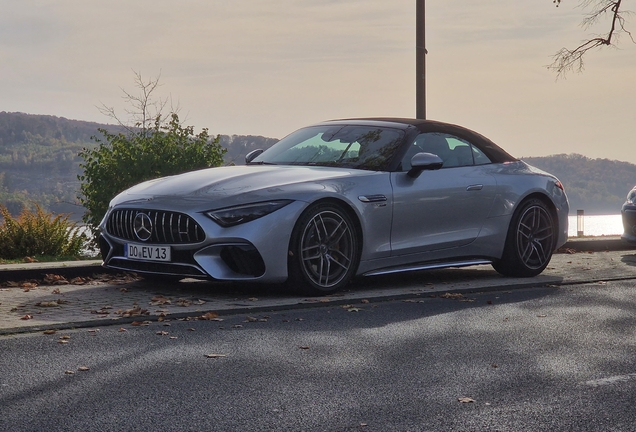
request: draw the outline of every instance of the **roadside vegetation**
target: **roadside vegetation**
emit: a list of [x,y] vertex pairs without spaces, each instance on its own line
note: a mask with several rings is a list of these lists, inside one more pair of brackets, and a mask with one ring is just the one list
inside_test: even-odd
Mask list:
[[0,246],[0,263],[12,262],[37,261],[49,261],[57,259],[79,259],[87,254],[86,249],[88,238],[81,227],[70,221],[68,215],[54,215],[43,210],[38,204],[34,204],[35,211],[25,209],[16,217],[12,216],[5,205],[0,205]]
[[132,114],[132,126],[127,125],[117,117],[113,108],[102,106],[101,111],[119,123],[125,132],[114,134],[99,128],[102,137],[93,137],[99,146],[91,148],[84,148],[78,155],[84,160],[79,164],[83,172],[78,177],[80,183],[79,200],[86,210],[82,219],[94,234],[107,211],[110,200],[125,189],[144,181],[194,170],[220,166],[226,150],[219,145],[219,137],[211,138],[206,127],[199,133],[195,135],[193,126],[185,126],[181,123],[176,109],[172,108],[167,116],[162,113],[168,100],[153,99],[153,93],[159,85],[158,78],[145,81],[137,72],[135,82],[140,91],[138,96],[124,91],[124,97],[133,108],[127,113]]

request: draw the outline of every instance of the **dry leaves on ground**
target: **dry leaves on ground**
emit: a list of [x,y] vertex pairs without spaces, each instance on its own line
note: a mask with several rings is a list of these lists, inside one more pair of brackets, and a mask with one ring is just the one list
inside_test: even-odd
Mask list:
[[54,274],[45,274],[45,276],[43,280],[43,283],[47,285],[65,285],[69,284],[69,281],[64,277],[60,275]]
[[171,304],[171,299],[167,298],[162,295],[158,295],[151,298],[151,300],[150,305],[155,306],[159,306],[169,304]]

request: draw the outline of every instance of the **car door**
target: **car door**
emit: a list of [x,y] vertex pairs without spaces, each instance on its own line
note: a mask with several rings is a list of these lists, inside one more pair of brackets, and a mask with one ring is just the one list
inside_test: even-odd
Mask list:
[[[413,144],[417,150],[407,152],[401,171],[392,173],[391,177],[394,197],[391,233],[391,248],[393,256],[433,251],[440,249],[463,246],[470,243],[477,238],[483,225],[491,210],[497,191],[497,184],[494,176],[490,174],[492,166],[486,156],[468,142],[446,134],[429,133],[418,136]],[[409,157],[416,151],[437,154],[444,162],[443,168],[432,171],[424,171],[416,178],[411,177],[406,173],[410,168]]]

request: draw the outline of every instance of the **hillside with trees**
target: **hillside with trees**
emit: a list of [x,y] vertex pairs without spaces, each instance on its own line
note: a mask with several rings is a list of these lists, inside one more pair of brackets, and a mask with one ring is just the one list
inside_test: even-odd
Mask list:
[[[77,197],[80,185],[77,177],[81,173],[79,152],[84,148],[93,148],[98,144],[90,137],[99,135],[98,129],[103,128],[114,134],[122,131],[120,126],[73,120],[53,116],[0,112],[0,202],[16,215],[24,208],[34,208],[34,203],[38,203],[43,209],[56,213],[71,213],[73,220],[80,220],[84,210],[79,204]],[[554,174],[562,181],[570,199],[572,214],[578,209],[584,209],[587,214],[618,214],[628,192],[636,183],[636,165],[630,163],[603,159],[591,159],[578,154],[522,158],[534,166]],[[220,145],[228,150],[224,157],[224,164],[243,164],[245,155],[254,149],[271,147],[278,139],[259,136],[220,135]]]
[[[17,215],[25,208],[34,209],[34,203],[38,203],[43,209],[57,213],[70,213],[73,220],[80,220],[84,211],[77,198],[80,184],[77,176],[81,174],[79,153],[83,148],[94,149],[98,143],[90,137],[104,138],[97,129],[104,129],[112,133],[119,133],[124,129],[120,126],[73,120],[53,116],[0,112],[0,203],[6,206],[12,214]],[[247,153],[253,149],[269,147],[278,140],[258,136],[220,135],[220,145],[229,150],[224,157],[224,163],[242,164]]]
[[627,162],[605,159],[593,159],[577,154],[560,154],[544,157],[527,157],[522,160],[536,167],[557,176],[564,186],[570,202],[570,214],[575,214],[577,209],[585,210],[585,214],[618,214],[626,198],[627,194],[636,183],[636,165]]

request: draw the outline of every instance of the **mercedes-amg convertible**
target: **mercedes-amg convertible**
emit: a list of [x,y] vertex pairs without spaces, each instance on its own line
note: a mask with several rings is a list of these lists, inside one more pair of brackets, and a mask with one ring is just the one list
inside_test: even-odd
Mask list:
[[105,267],[154,276],[181,278],[205,278],[224,281],[285,282],[304,294],[321,295],[341,289],[355,277],[437,268],[490,264],[504,276],[531,277],[543,272],[555,250],[566,242],[569,205],[560,180],[515,158],[481,135],[456,125],[426,120],[378,118],[327,121],[295,131],[265,151],[255,150],[246,156],[246,165],[211,168],[148,181],[124,191],[114,198],[100,226],[100,247]]

